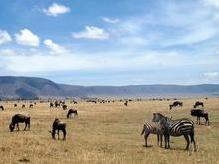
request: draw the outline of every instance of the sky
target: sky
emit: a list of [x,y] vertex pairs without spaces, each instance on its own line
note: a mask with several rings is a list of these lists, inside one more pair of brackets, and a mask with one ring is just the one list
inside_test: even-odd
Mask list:
[[12,0],[4,1],[0,0],[0,76],[30,76],[47,78],[56,82],[77,85],[132,85],[155,84],[175,84],[188,85],[209,83],[214,84],[219,84],[219,0],[213,0],[116,0]]

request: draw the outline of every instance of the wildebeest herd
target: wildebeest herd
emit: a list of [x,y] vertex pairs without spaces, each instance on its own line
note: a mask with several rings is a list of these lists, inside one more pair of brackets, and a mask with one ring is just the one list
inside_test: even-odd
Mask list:
[[[146,148],[148,146],[147,139],[150,134],[157,134],[157,144],[162,147],[163,136],[166,149],[170,148],[170,136],[176,137],[180,136],[184,136],[187,143],[186,150],[188,150],[191,142],[194,146],[194,151],[198,150],[196,147],[196,142],[194,137],[195,133],[194,126],[195,126],[192,120],[187,118],[174,119],[167,117],[160,113],[153,113],[152,117],[152,121],[145,121],[141,135],[145,134],[144,135],[145,143]],[[12,118],[9,128],[12,133],[16,127],[19,132],[19,123],[25,123],[25,127],[24,130],[30,130],[31,118],[30,116],[21,114],[15,114]],[[59,140],[59,132],[62,131],[63,135],[63,140],[66,140],[67,131],[66,128],[67,127],[66,123],[61,121],[59,118],[55,118],[52,124],[52,129],[48,131],[51,133],[53,140],[57,134]],[[205,118],[205,124],[209,126],[209,116],[207,112],[202,109],[195,109],[198,107],[204,107],[204,103],[199,101],[194,104],[194,108],[190,112],[191,116],[197,117],[197,124],[200,124],[200,119],[201,117]],[[50,109],[55,109],[59,107],[64,110],[68,110],[68,106],[65,103],[65,101],[56,101],[54,102],[49,102]],[[72,117],[78,116],[78,111],[75,109],[69,109],[66,117],[68,119]],[[169,104],[170,110],[178,106],[182,107],[184,102],[178,101],[174,101],[170,106]],[[33,108],[36,103],[29,105],[29,108]],[[129,101],[126,100],[124,104],[126,107]],[[25,108],[25,104],[22,104],[21,108]],[[0,109],[4,110],[4,108],[1,104]],[[76,100],[71,102],[72,103],[77,104]],[[18,105],[14,103],[15,109]]]

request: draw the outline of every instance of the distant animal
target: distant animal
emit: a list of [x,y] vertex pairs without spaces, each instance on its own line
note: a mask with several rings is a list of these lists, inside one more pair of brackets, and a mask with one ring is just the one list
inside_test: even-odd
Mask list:
[[178,101],[174,101],[173,104],[169,105],[170,110],[174,107],[180,106],[181,108],[183,106],[183,102]]
[[4,110],[4,108],[1,104],[0,108],[3,112]]
[[67,114],[67,118],[71,118],[69,117],[73,114],[76,116],[78,116],[78,114],[77,110],[73,109],[69,109],[68,113]]
[[17,129],[19,132],[19,123],[25,123],[25,127],[24,130],[26,130],[27,125],[29,130],[30,128],[30,116],[28,116],[21,114],[17,114],[13,116],[12,119],[12,120],[9,126],[10,131],[13,132],[15,128],[15,125],[17,125]]
[[[192,120],[185,118],[174,120],[171,119],[159,113],[153,113],[153,117],[152,121],[155,122],[159,122],[162,127],[163,125],[164,129],[165,147],[166,149],[170,148],[169,140],[170,136],[178,137],[179,136],[183,135],[187,142],[187,145],[185,150],[189,150],[190,141],[191,138],[191,144],[193,141],[194,147],[194,151],[196,151],[196,143],[194,137],[194,124]],[[190,135],[190,139],[189,138]]]
[[22,108],[25,108],[25,104],[24,105],[23,103]]
[[64,111],[65,110],[67,109],[67,105],[63,105],[62,107]]
[[31,104],[30,103],[29,108],[33,108],[33,104]]
[[54,107],[54,105],[51,101],[50,104],[50,108]]
[[127,101],[123,104],[126,106],[128,106],[128,101]]
[[17,107],[17,104],[14,104],[14,107]]
[[199,106],[200,106],[204,107],[204,103],[199,101],[196,101],[196,102],[193,107],[195,108]]
[[60,102],[56,101],[55,100],[55,105],[56,109],[58,107],[60,107]]
[[157,134],[157,144],[158,146],[160,142],[160,147],[162,147],[162,141],[164,129],[160,124],[156,122],[157,123],[153,122],[145,122],[141,134],[142,136],[144,133],[145,144],[146,148],[148,146],[147,143],[148,136],[151,134]]
[[191,116],[196,116],[197,118],[197,124],[200,124],[200,117],[204,117],[205,119],[205,125],[209,125],[210,124],[209,121],[209,117],[207,112],[204,112],[204,110],[198,109],[194,109],[192,110],[191,111]]
[[63,133],[63,140],[67,139],[66,138],[66,133],[67,135],[66,130],[66,123],[61,122],[58,118],[56,118],[53,123],[52,127],[52,131],[48,131],[52,134],[52,138],[55,139],[55,135],[57,130],[58,138],[59,140],[59,131],[61,130]]

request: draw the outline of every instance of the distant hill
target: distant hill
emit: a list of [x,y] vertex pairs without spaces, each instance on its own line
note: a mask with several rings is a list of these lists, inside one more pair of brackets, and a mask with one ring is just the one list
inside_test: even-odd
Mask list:
[[87,86],[72,85],[58,84],[50,80],[45,79],[41,78],[31,77],[22,77],[4,76],[0,76],[0,99],[10,99],[15,98],[30,99],[42,97],[102,97],[106,97],[117,98],[122,97],[126,98],[131,97],[129,98],[146,97],[180,97],[203,96],[219,96],[219,84],[214,84],[192,85],[188,86],[176,85],[147,85],[113,86]]

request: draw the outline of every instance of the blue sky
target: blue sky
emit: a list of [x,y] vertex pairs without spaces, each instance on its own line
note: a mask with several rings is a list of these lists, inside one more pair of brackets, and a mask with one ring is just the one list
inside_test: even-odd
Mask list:
[[186,85],[191,84],[214,83],[219,83],[219,0],[147,0],[78,0],[22,0],[0,1],[0,75],[33,76],[48,78],[57,82],[62,83],[84,85],[126,85],[149,84],[181,84]]

